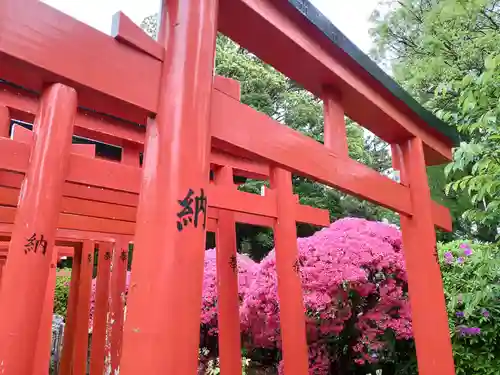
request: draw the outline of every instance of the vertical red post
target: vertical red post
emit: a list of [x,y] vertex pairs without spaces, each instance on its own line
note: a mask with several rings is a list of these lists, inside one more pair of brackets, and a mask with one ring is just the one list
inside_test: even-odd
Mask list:
[[90,361],[90,375],[103,375],[105,366],[105,357],[106,353],[105,348],[106,344],[107,322],[107,318],[109,303],[110,277],[112,250],[112,243],[100,243],[98,254],[98,266],[96,283],[95,302],[93,317],[93,324],[91,348]]
[[9,110],[6,106],[2,105],[0,105],[0,137],[2,137],[9,138],[10,134],[10,119]]
[[71,276],[66,318],[66,322],[63,339],[63,343],[59,371],[59,375],[67,375],[71,374],[71,368],[73,356],[75,329],[77,322],[77,308],[79,299],[78,297],[80,280],[80,276],[82,256],[82,246],[80,245],[75,247],[73,256]]
[[435,252],[436,240],[431,208],[431,198],[426,171],[422,141],[418,138],[414,138],[401,145],[402,159],[399,164],[403,166],[404,172],[401,177],[404,184],[409,186],[413,213],[411,217],[401,215],[401,224],[409,286],[409,293],[412,315],[413,333],[415,338],[419,372],[420,375],[455,375],[452,349],[448,323],[448,319],[439,264],[435,261]]
[[83,246],[81,262],[77,310],[76,315],[76,323],[75,327],[72,368],[72,375],[83,375],[87,374],[88,343],[89,331],[90,306],[94,260],[94,255],[95,245],[93,241],[85,240]]
[[121,163],[122,163],[126,165],[139,167],[140,165],[140,151],[138,147],[138,145],[134,144],[124,143],[122,150]]
[[300,275],[300,263],[298,256],[296,226],[295,199],[293,195],[291,173],[280,168],[273,168],[271,174],[271,187],[275,192],[277,204],[277,218],[274,228],[274,233],[278,282],[278,292],[280,308],[280,322],[282,346],[284,363],[284,373],[288,375],[308,375],[308,350],[306,336],[305,316]]
[[193,374],[197,372],[205,237],[210,140],[209,122],[217,25],[218,0],[164,0],[159,41],[165,46],[166,54],[163,65],[156,121],[148,125],[141,191],[138,209],[133,268],[125,328],[123,356],[120,371],[120,375],[133,375],[144,373],[152,375],[169,374]]
[[[242,369],[241,352],[241,342],[239,312],[238,277],[236,230],[234,217],[234,213],[226,210],[219,210],[217,230],[216,249],[218,305],[219,354],[221,373],[231,375],[241,374]],[[216,171],[215,178],[215,184],[234,188],[232,167],[223,167]]]
[[67,172],[73,127],[77,104],[76,90],[60,84],[54,84],[45,91],[41,100],[39,112],[34,124],[35,140],[32,148],[29,166],[21,188],[20,197],[10,244],[8,260],[5,267],[0,295],[0,373],[20,375],[31,375],[40,321],[55,238],[57,222],[60,210],[63,183]]
[[58,255],[56,251],[53,251],[48,280],[47,281],[45,300],[43,308],[37,345],[35,353],[35,361],[33,373],[35,375],[47,375],[47,372],[50,367],[51,341],[52,337],[52,323],[54,299],[54,294],[56,283],[56,276]]
[[348,147],[346,129],[345,116],[344,118],[345,113],[341,101],[340,95],[334,88],[328,87],[325,88],[323,93],[324,115],[324,145],[335,153],[338,157],[348,157]]
[[5,257],[0,257],[0,286],[1,288],[1,283],[2,279],[3,269],[6,262],[6,257],[4,258]]
[[118,237],[116,241],[113,256],[111,279],[111,330],[111,373],[114,374],[120,367],[120,360],[122,353],[125,299],[127,271],[129,242],[122,237]]
[[392,162],[392,166],[394,170],[399,171],[401,170],[401,158],[402,158],[400,146],[396,144],[391,144],[391,152]]

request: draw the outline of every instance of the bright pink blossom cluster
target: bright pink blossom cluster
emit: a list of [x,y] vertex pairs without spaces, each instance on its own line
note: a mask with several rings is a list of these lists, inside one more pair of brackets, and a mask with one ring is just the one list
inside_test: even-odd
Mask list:
[[[210,333],[217,333],[217,278],[216,249],[210,249],[205,252],[203,290],[201,317],[201,324],[205,325],[210,327]],[[253,281],[256,270],[257,264],[246,255],[237,254],[235,264],[238,272],[239,296],[241,301],[244,297],[245,293],[251,282]]]
[[[311,374],[324,375],[328,373],[335,349],[331,347],[331,342],[345,335],[352,335],[353,328],[356,333],[350,349],[352,358],[359,364],[372,363],[383,359],[388,344],[381,336],[389,331],[397,339],[409,339],[412,335],[410,310],[406,290],[407,284],[400,232],[394,227],[382,223],[350,218],[340,220],[310,237],[298,239],[298,271],[301,277],[305,310]],[[236,260],[239,284],[240,312],[242,327],[250,341],[246,344],[253,348],[280,348],[279,298],[277,292],[276,258],[274,250],[258,265],[245,255],[238,254]],[[217,334],[217,299],[216,250],[206,250],[205,255],[201,322],[208,330],[209,335]],[[95,293],[95,279],[93,285],[93,302]],[[278,366],[282,370],[282,363]]]
[[[348,324],[353,324],[358,331],[356,343],[352,349],[358,363],[375,362],[381,357],[386,346],[381,337],[387,330],[391,330],[397,339],[405,339],[411,337],[411,320],[408,300],[404,289],[407,282],[401,245],[401,236],[396,228],[380,223],[357,219],[343,219],[309,237],[298,240],[299,271],[303,288],[308,338],[309,343],[319,347],[330,337],[340,336]],[[242,305],[241,314],[243,328],[249,333],[254,347],[280,347],[280,331],[275,254],[273,250],[259,265],[254,281],[246,292]],[[315,374],[324,374],[316,370]]]

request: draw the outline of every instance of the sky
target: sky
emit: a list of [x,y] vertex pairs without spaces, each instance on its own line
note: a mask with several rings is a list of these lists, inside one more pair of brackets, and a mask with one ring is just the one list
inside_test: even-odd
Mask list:
[[[157,12],[160,6],[161,0],[42,0],[42,1],[79,20],[105,33],[111,33],[111,19],[113,14],[121,10],[138,25],[146,17]],[[362,50],[367,53],[372,45],[368,32],[370,26],[368,20],[371,13],[375,8],[379,0],[311,0],[311,2],[331,20],[333,24]]]

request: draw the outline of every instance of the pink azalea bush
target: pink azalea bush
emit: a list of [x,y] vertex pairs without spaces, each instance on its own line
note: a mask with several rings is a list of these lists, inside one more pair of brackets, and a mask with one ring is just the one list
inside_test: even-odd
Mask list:
[[[396,228],[382,223],[351,218],[340,220],[310,237],[298,239],[298,271],[301,278],[304,297],[307,335],[309,346],[310,374],[325,375],[331,373],[346,373],[354,366],[368,366],[377,362],[390,361],[394,343],[411,339],[412,331],[404,259],[400,232]],[[261,352],[273,353],[274,364],[282,374],[283,364],[279,361],[281,345],[275,250],[258,264],[245,255],[238,254],[236,261],[239,282],[240,314],[245,347],[250,357]],[[206,250],[204,263],[203,296],[201,311],[201,346],[209,350],[208,358],[217,356],[217,294],[216,253],[215,249]],[[92,298],[92,312],[95,298],[95,283],[94,279]],[[127,274],[127,290],[131,274]]]
[[[203,293],[201,315],[201,324],[209,327],[209,333],[213,334],[217,333],[217,298],[216,249],[210,249],[205,252],[203,288]],[[236,263],[238,273],[239,295],[242,301],[246,291],[253,280],[256,270],[257,264],[246,255],[237,254]]]
[[[381,223],[357,219],[343,219],[309,237],[298,240],[299,270],[303,288],[308,340],[312,357],[311,366],[316,374],[328,374],[326,363],[342,361],[338,354],[347,351],[350,362],[361,364],[377,362],[388,355],[387,333],[391,333],[396,340],[404,340],[412,337],[410,313],[406,290],[407,281],[401,243],[401,235],[397,229]],[[243,329],[248,335],[250,348],[280,348],[280,331],[275,254],[273,250],[260,264],[253,282],[246,292],[241,311]]]

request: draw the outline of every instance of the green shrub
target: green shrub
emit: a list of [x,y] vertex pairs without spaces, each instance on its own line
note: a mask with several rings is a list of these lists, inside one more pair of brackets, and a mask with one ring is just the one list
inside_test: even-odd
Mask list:
[[500,250],[498,246],[493,244],[475,244],[459,241],[455,241],[445,244],[441,244],[438,249],[448,311],[450,332],[452,339],[457,375],[499,375],[500,363]]
[[[54,314],[60,315],[66,317],[68,296],[69,294],[69,290],[71,278],[64,276],[65,277],[58,276],[56,279],[55,295],[54,302],[54,306],[53,310]],[[71,269],[64,269],[62,270],[71,272]]]

